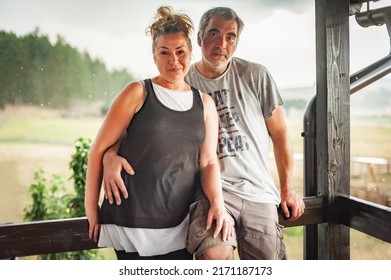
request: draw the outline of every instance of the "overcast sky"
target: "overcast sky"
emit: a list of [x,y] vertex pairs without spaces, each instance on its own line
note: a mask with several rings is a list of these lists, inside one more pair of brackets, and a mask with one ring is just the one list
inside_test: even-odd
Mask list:
[[[188,14],[193,20],[197,33],[199,19],[203,12],[212,7],[219,6],[228,6],[234,9],[245,22],[245,28],[235,55],[247,59],[263,64],[268,67],[280,88],[307,86],[313,85],[315,81],[315,31],[314,0],[168,0],[164,1],[154,0],[33,0],[0,0],[0,30],[10,31],[23,36],[38,27],[41,33],[48,36],[55,43],[58,34],[68,43],[81,51],[86,50],[92,57],[102,59],[110,69],[128,68],[136,77],[143,78],[157,74],[151,53],[151,39],[145,35],[145,29],[151,22],[157,8],[161,5],[169,5]],[[351,57],[351,74],[388,54],[390,50],[390,43],[386,26],[363,28],[356,23],[354,17],[350,17]],[[194,35],[193,63],[201,57]],[[389,0],[383,0],[371,4],[372,8],[390,5]]]

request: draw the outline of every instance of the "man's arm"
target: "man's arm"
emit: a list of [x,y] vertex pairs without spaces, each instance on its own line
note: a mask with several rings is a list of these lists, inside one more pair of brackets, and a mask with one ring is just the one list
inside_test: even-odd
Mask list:
[[[272,116],[265,121],[273,144],[273,147],[276,163],[279,179],[281,194],[281,207],[285,216],[287,217],[289,221],[295,221],[303,214],[305,206],[302,197],[295,192],[292,185],[293,163],[293,154],[291,145],[289,139],[288,130],[286,124],[282,107],[278,106],[273,112]],[[291,208],[291,212],[290,214],[289,208]]]
[[118,151],[123,138],[124,134],[117,141],[114,145],[113,145],[104,153],[103,160],[103,178],[104,194],[106,198],[108,198],[110,204],[113,204],[115,199],[116,204],[119,205],[121,204],[121,200],[120,191],[123,195],[126,199],[128,197],[128,193],[126,189],[125,185],[122,179],[121,174],[122,169],[125,169],[126,172],[131,175],[134,175],[135,173],[132,167],[125,158],[118,155]]

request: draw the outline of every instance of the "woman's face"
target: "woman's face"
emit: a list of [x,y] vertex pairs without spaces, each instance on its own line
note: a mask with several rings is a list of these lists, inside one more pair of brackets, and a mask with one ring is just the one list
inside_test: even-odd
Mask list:
[[162,35],[156,38],[154,49],[154,60],[159,72],[167,81],[172,82],[183,80],[185,76],[189,70],[191,58],[191,51],[188,42],[184,33],[176,33],[174,34]]

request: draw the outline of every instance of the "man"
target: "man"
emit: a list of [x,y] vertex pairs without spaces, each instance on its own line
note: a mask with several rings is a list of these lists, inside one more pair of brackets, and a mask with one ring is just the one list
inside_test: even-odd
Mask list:
[[[303,214],[305,206],[301,197],[296,194],[292,187],[293,157],[282,107],[282,99],[270,74],[264,66],[233,57],[244,25],[242,21],[232,9],[224,7],[218,7],[209,10],[201,17],[197,41],[202,50],[202,59],[192,65],[186,79],[192,86],[210,94],[213,98],[219,115],[220,124],[219,143],[217,151],[219,156],[225,205],[235,224],[236,235],[228,241],[213,237],[213,229],[205,230],[209,205],[206,199],[201,198],[192,207],[187,249],[199,259],[233,259],[233,249],[237,246],[240,259],[287,259],[286,252],[283,241],[282,228],[278,223],[277,207],[279,203],[288,221],[294,221]],[[105,182],[106,192],[109,198],[119,200],[119,191],[127,195],[118,174],[122,167],[132,173],[129,163],[110,157],[104,167],[113,169],[106,169]],[[278,192],[268,167],[269,143],[271,139],[279,177],[280,193]]]

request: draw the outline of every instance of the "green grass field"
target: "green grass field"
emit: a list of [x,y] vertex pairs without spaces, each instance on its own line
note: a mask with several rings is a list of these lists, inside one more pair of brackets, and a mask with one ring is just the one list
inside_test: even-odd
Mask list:
[[60,117],[56,118],[53,117],[49,118],[42,118],[13,117],[5,124],[0,129],[0,141],[4,143],[11,142],[46,144],[50,143],[57,144],[73,144],[74,140],[80,137],[87,137],[91,138],[95,137],[100,125],[100,119],[88,117],[84,118],[64,118]]
[[[68,165],[74,150],[74,141],[80,137],[94,138],[103,119],[96,114],[80,117],[72,117],[66,116],[61,112],[39,108],[7,107],[5,111],[0,111],[0,190],[2,194],[0,206],[0,223],[17,222],[22,222],[23,216],[23,210],[31,201],[28,195],[28,189],[33,180],[33,174],[37,168],[43,168],[48,178],[54,173],[59,174],[67,180],[71,175]],[[379,157],[391,159],[391,130],[390,119],[382,120],[376,122],[352,121],[351,130],[351,154],[355,156],[362,156]],[[351,230],[351,259],[391,259],[391,245],[353,230]],[[303,248],[302,227],[284,229],[284,236],[288,252],[289,259],[303,259]],[[290,133],[295,152],[299,153],[303,152],[303,141],[300,135],[302,131],[302,120],[289,119]],[[294,181],[298,190],[302,190],[302,161],[297,161],[295,165]],[[382,183],[390,187],[390,175]],[[114,258],[109,249],[105,254],[109,258]],[[68,191],[72,191],[71,184]]]

